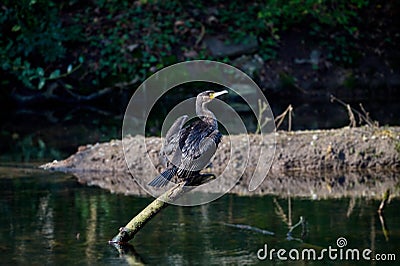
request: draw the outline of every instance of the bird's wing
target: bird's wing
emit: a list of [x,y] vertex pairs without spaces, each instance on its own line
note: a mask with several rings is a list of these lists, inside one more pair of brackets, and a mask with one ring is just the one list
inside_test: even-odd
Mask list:
[[221,140],[222,136],[220,132],[215,128],[204,125],[201,122],[194,125],[190,128],[188,128],[189,133],[185,139],[180,138],[183,143],[182,148],[181,147],[182,152],[181,161],[178,167],[186,171],[193,171],[191,172],[199,171],[208,165],[213,155],[215,154],[217,147]]
[[206,166],[210,161],[212,157],[215,153],[218,146],[221,141],[222,137],[222,134],[216,129],[204,139],[200,142],[199,147],[199,155],[201,156],[196,159],[200,160],[205,162],[204,166]]
[[188,117],[187,115],[183,115],[175,120],[175,121],[167,132],[165,137],[166,141],[170,140],[170,139],[179,134],[179,132],[182,128],[185,122],[187,121]]
[[183,154],[192,158],[197,158],[200,154],[200,143],[208,137],[212,133],[214,129],[210,127],[206,124],[201,121],[197,121],[189,126],[184,128],[181,135],[179,143],[181,150]]
[[187,115],[183,115],[175,120],[175,121],[169,129],[166,134],[164,140],[163,145],[160,151],[160,162],[164,167],[168,167],[169,163],[172,159],[174,155],[174,154],[179,147],[180,132],[188,117]]

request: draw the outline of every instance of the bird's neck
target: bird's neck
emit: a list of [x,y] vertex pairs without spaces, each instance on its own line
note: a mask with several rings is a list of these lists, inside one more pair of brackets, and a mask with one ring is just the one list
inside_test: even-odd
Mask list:
[[203,121],[209,123],[211,120],[213,124],[215,126],[217,126],[217,121],[215,116],[206,106],[206,104],[202,103],[204,104],[196,105],[196,112],[197,116],[201,118]]

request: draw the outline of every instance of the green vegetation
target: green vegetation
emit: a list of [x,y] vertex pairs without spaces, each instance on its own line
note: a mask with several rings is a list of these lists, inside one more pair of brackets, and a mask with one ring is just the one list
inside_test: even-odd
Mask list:
[[[25,0],[19,1],[5,0],[0,11],[0,56],[2,61],[1,68],[6,75],[1,84],[13,88],[23,87],[40,90],[52,83],[69,90],[91,91],[124,82],[129,85],[131,81],[142,80],[159,69],[177,62],[190,59],[214,59],[201,42],[205,35],[223,34],[232,42],[245,42],[249,35],[257,37],[260,46],[258,52],[265,61],[276,57],[282,34],[287,31],[301,29],[301,33],[307,35],[329,51],[328,58],[341,64],[353,64],[359,55],[356,50],[358,41],[363,37],[361,18],[367,10],[374,8],[373,1],[364,0],[336,1],[306,0],[276,0],[244,2],[240,1],[217,1],[188,3],[176,0],[168,1],[145,0],[137,1],[118,1],[96,0],[85,3],[74,0],[55,1],[35,0]],[[232,58],[218,58],[229,63]]]
[[274,39],[279,40],[281,32],[297,26],[305,26],[309,34],[313,36],[330,51],[328,58],[344,63],[352,63],[353,59],[350,54],[354,45],[354,41],[359,38],[359,26],[361,21],[360,14],[368,5],[371,2],[367,0],[333,1],[311,0],[293,0],[289,1],[271,0],[267,3],[258,14],[258,18],[269,28],[269,32]]
[[[60,22],[60,7],[50,1],[36,1],[32,0],[14,1],[10,0],[3,3],[0,13],[0,56],[2,63],[2,70],[9,74],[9,78],[1,82],[5,83],[12,82],[14,77],[20,81],[25,87],[42,89],[45,85],[46,81],[56,79],[74,71],[73,63],[78,65],[75,59],[71,58],[67,59],[67,54],[70,52],[67,46],[68,43],[82,40],[81,28],[77,24],[67,25]],[[64,73],[61,72],[64,67]]]

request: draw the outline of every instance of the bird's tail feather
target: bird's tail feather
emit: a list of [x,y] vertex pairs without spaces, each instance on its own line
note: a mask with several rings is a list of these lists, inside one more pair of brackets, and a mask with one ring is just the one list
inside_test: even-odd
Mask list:
[[159,187],[163,187],[167,185],[168,183],[176,173],[176,167],[167,169],[163,172],[157,177],[152,180],[148,185],[159,188]]

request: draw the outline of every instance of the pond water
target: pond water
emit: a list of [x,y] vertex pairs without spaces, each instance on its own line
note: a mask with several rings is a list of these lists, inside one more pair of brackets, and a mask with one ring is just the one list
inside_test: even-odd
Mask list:
[[[141,230],[131,242],[133,246],[122,255],[107,242],[118,233],[118,228],[124,225],[153,199],[140,197],[116,195],[101,189],[80,185],[71,174],[43,172],[33,165],[11,164],[0,166],[0,265],[132,265],[148,264],[157,265],[241,265],[266,264],[272,262],[268,256],[263,262],[257,256],[257,252],[267,245],[267,250],[284,248],[288,252],[292,250],[315,249],[318,255],[325,248],[338,248],[337,243],[338,238],[342,237],[347,240],[347,245],[341,249],[344,253],[347,249],[359,249],[360,253],[365,249],[372,249],[371,258],[379,254],[395,254],[397,260],[400,260],[400,216],[398,212],[400,205],[398,199],[392,200],[381,218],[377,212],[379,201],[356,198],[317,200],[272,196],[254,197],[244,197],[233,195],[227,195],[209,204],[196,207],[184,207],[170,206],[161,212]],[[326,252],[324,261],[308,261],[310,265],[334,264]],[[297,223],[302,216],[305,222],[293,229],[290,238],[286,237],[290,226]],[[272,258],[273,264],[281,265],[286,263],[280,260],[275,252]],[[358,263],[369,265],[378,262],[362,260]],[[356,262],[341,260],[344,264],[352,265]],[[298,261],[294,264],[303,265],[305,261]]]

